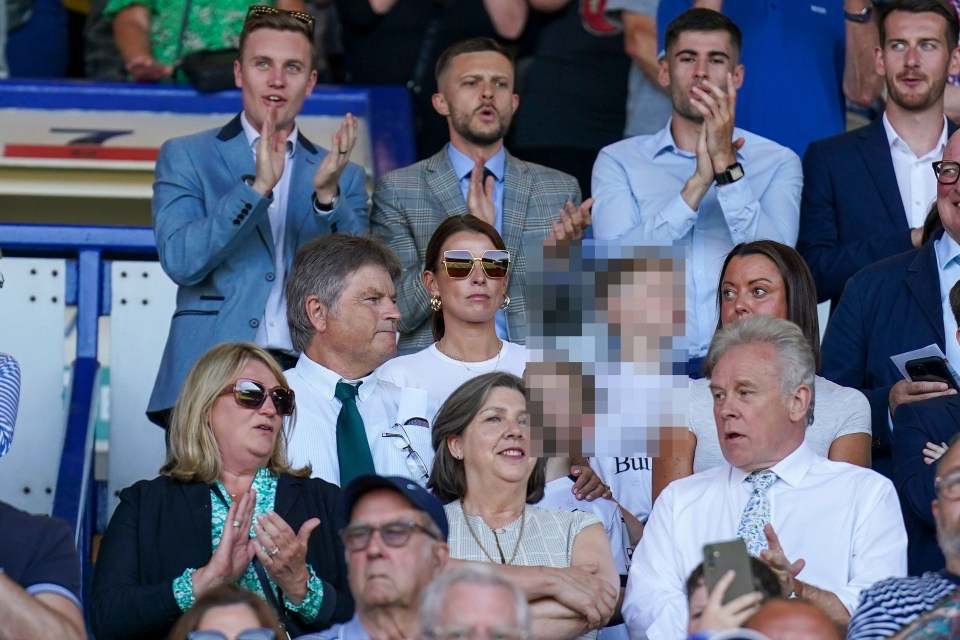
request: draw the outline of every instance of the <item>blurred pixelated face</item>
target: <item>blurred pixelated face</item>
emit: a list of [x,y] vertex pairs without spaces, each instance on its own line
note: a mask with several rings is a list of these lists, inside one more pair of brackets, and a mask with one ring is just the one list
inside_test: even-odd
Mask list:
[[311,45],[303,33],[262,28],[248,34],[240,60],[234,62],[235,85],[242,90],[244,112],[250,122],[260,132],[269,110],[276,111],[276,126],[278,131],[289,133],[292,129],[295,117],[300,111],[306,96],[312,91],[316,83],[316,71],[311,68]]
[[766,256],[755,254],[742,257],[736,256],[731,259],[723,275],[721,285],[721,318],[724,325],[752,314],[771,316],[787,320],[788,306],[785,284],[775,263]]
[[[955,240],[960,241],[960,181],[950,185],[937,183],[937,207],[943,227],[948,234]],[[960,137],[955,132],[950,138],[944,151],[942,160],[960,162]]]
[[[231,392],[218,397],[214,403],[210,416],[210,424],[226,469],[233,469],[248,464],[250,460],[260,460],[263,467],[276,446],[276,441],[282,427],[283,418],[277,411],[272,399],[269,395],[259,408],[250,408],[239,405]],[[243,368],[237,378],[249,379],[260,383],[266,390],[279,386],[277,379],[266,365],[258,360],[250,360]],[[230,380],[226,386],[233,387],[235,380]]]
[[469,638],[473,640],[488,639],[516,639],[524,637],[515,600],[507,588],[493,585],[458,583],[446,591],[437,624],[439,635],[444,638]]
[[264,626],[259,620],[252,608],[245,604],[234,604],[214,607],[208,610],[202,617],[196,629],[198,631],[218,631],[224,634],[228,639],[232,639],[245,630],[260,628]]
[[529,422],[525,397],[518,391],[503,387],[494,387],[489,393],[477,413],[460,436],[450,436],[447,443],[452,455],[463,460],[468,488],[487,485],[491,480],[525,484],[537,460],[531,454]]
[[514,70],[510,60],[497,52],[486,51],[456,55],[440,78],[439,92],[433,96],[433,105],[437,112],[449,120],[451,139],[455,146],[475,145],[486,146],[501,142],[507,132],[520,99],[514,91]]
[[960,499],[951,499],[960,484],[960,446],[952,446],[946,451],[938,462],[937,475],[940,479],[938,493],[932,504],[932,508],[936,525],[938,544],[946,557],[960,558]]
[[350,364],[350,369],[359,368],[371,372],[396,354],[396,333],[400,315],[396,302],[396,294],[394,284],[387,270],[378,265],[364,265],[347,277],[347,284],[334,309],[327,311],[322,322],[325,343],[330,350],[337,353],[342,362]]
[[659,63],[659,80],[662,86],[669,89],[675,115],[700,123],[704,118],[691,103],[702,99],[693,90],[694,86],[706,90],[703,84],[708,81],[723,90],[727,91],[727,74],[732,73],[734,89],[739,89],[743,81],[743,65],[738,64],[738,55],[731,41],[730,34],[725,31],[687,31],[681,33],[672,48]]
[[593,407],[586,407],[584,377],[573,370],[577,365],[564,362],[531,362],[527,365],[524,376],[530,398],[529,407],[532,425],[533,453],[537,455],[581,456],[585,449],[584,440],[592,440],[594,436],[595,416]]
[[728,463],[746,472],[770,468],[798,447],[804,438],[805,422],[810,390],[802,385],[798,391],[785,396],[780,389],[780,376],[774,345],[757,343],[731,347],[716,363],[710,383],[714,404],[714,413],[721,450]]
[[620,359],[626,362],[656,362],[670,360],[669,351],[672,337],[684,335],[684,311],[683,276],[670,271],[635,271],[621,275],[621,282],[609,288],[606,303],[611,335],[619,335],[621,348]]
[[[441,300],[446,330],[453,330],[458,322],[472,323],[482,323],[491,321],[498,310],[506,292],[508,278],[489,278],[479,262],[474,262],[472,270],[466,278],[453,278],[449,276],[442,262],[437,270],[424,272],[424,283],[430,296],[438,295]],[[441,246],[441,262],[445,252],[455,250],[469,251],[474,258],[482,257],[484,251],[497,249],[492,242],[485,234],[472,232],[459,232],[450,236]]]
[[[404,546],[392,547],[384,544],[378,532],[372,534],[367,547],[363,550],[346,552],[350,587],[359,610],[368,611],[373,608],[390,607],[412,608],[419,605],[420,595],[433,576],[442,566],[445,556],[440,548],[446,548],[421,530],[415,529]],[[351,513],[350,525],[366,525],[377,527],[393,522],[412,522],[422,525],[427,524],[425,515],[397,492],[390,489],[376,489],[362,496]]]
[[890,100],[909,112],[924,110],[940,102],[950,73],[956,73],[959,69],[955,43],[947,43],[946,20],[941,16],[932,12],[915,13],[903,11],[893,11],[885,20],[886,40],[884,47],[875,49],[875,64],[877,73],[884,76]]

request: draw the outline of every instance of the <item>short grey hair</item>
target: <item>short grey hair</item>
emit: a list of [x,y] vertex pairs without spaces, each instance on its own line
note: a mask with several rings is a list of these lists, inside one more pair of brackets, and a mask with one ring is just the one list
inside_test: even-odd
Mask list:
[[401,266],[397,257],[386,245],[374,238],[334,234],[316,238],[302,246],[297,254],[286,283],[286,308],[293,346],[299,353],[306,350],[316,332],[306,312],[305,303],[307,298],[314,295],[330,310],[335,313],[341,296],[346,286],[348,276],[367,265],[382,266],[395,283],[401,273]]
[[814,356],[809,342],[797,325],[789,321],[771,316],[753,315],[728,325],[716,331],[710,345],[705,361],[705,371],[712,371],[724,354],[735,347],[752,344],[768,344],[774,347],[779,375],[781,393],[785,396],[791,394],[802,385],[808,386],[812,392],[807,414],[807,425],[811,424],[814,418],[815,372]]
[[531,630],[531,615],[527,599],[523,592],[495,569],[483,563],[470,562],[444,569],[430,582],[422,597],[420,611],[421,632],[424,637],[431,637],[431,631],[438,626],[447,592],[458,584],[505,589],[510,593],[514,602],[520,629],[528,638]]

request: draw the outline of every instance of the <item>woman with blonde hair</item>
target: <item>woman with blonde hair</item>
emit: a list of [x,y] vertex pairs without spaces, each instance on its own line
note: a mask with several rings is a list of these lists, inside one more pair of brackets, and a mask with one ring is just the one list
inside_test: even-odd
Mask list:
[[120,501],[101,543],[92,589],[92,621],[96,637],[102,640],[123,638],[164,639],[177,618],[208,590],[227,582],[260,594],[277,612],[291,634],[325,628],[350,617],[353,609],[342,546],[336,534],[338,487],[319,479],[309,479],[309,468],[293,469],[287,463],[286,445],[294,418],[295,400],[283,374],[269,354],[251,343],[228,343],[217,346],[201,357],[187,376],[172,415],[167,459],[156,479],[139,482],[121,492]]

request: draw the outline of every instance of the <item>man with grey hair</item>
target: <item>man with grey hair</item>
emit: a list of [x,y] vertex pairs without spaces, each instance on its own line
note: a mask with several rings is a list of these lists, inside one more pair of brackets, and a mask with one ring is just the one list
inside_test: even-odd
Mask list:
[[443,571],[431,582],[423,596],[420,612],[420,623],[423,636],[431,640],[454,640],[479,637],[498,638],[502,640],[523,640],[529,637],[531,629],[531,616],[526,597],[520,589],[493,568],[480,563],[468,563],[454,566]]
[[653,640],[683,637],[687,616],[684,580],[703,559],[703,544],[740,537],[751,553],[775,570],[785,594],[804,597],[821,608],[834,622],[845,626],[861,590],[884,578],[906,574],[906,536],[896,494],[890,481],[870,470],[817,456],[804,442],[805,430],[812,417],[814,362],[808,341],[796,325],[774,317],[753,315],[717,331],[706,354],[718,436],[726,464],[673,482],[665,489],[656,502],[633,560],[622,611],[632,637]]
[[[423,411],[410,402],[401,403],[401,389],[377,378],[376,369],[396,354],[396,334],[399,317],[394,284],[400,273],[400,264],[392,251],[374,238],[337,235],[319,237],[304,245],[296,256],[286,287],[287,311],[293,344],[301,354],[296,366],[285,374],[296,395],[298,419],[287,449],[293,466],[312,465],[313,475],[342,486],[363,474],[402,476],[424,483],[432,460],[429,424],[425,418],[425,394],[422,399]],[[399,414],[402,404],[411,415]]]

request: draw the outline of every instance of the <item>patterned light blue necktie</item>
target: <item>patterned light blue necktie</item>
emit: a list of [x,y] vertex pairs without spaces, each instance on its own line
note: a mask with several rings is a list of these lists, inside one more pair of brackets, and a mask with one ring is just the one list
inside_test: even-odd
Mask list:
[[763,531],[764,525],[770,521],[770,502],[767,491],[777,478],[776,472],[769,470],[753,471],[745,480],[753,485],[753,491],[741,517],[737,532],[737,536],[743,539],[751,556],[758,557],[761,550],[767,548],[768,544]]

